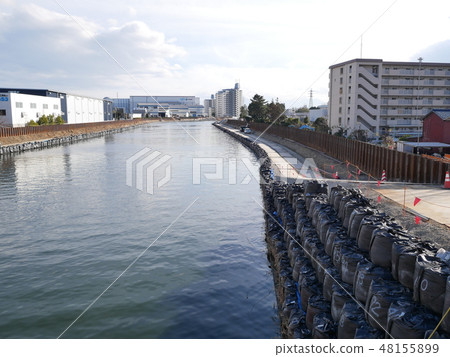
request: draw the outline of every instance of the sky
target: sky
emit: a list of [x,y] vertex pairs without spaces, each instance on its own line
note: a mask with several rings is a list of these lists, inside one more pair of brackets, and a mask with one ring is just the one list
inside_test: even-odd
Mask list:
[[309,105],[309,91],[313,90],[313,105],[327,104],[329,65],[357,58],[376,58],[388,61],[415,61],[422,56],[425,62],[450,62],[450,0],[379,0],[375,1],[347,0],[207,0],[76,0],[46,0],[38,1],[16,0],[0,0],[0,87],[44,88],[97,97],[128,97],[132,95],[192,95],[200,97],[202,101],[223,88],[233,88],[235,82],[240,82],[246,104],[256,92],[269,100],[280,100],[289,108]]

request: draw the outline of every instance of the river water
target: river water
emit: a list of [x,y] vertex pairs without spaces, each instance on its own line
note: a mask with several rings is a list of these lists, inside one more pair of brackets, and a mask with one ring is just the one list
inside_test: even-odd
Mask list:
[[[250,151],[208,122],[170,123],[152,123],[118,134],[67,145],[0,158],[0,338],[159,338],[279,338],[279,330],[272,276],[266,256],[261,192],[257,181],[251,171],[258,163]],[[150,186],[139,191],[139,164],[129,166],[127,183],[127,159],[146,148],[148,157],[157,150],[168,159],[156,176],[152,193]]]

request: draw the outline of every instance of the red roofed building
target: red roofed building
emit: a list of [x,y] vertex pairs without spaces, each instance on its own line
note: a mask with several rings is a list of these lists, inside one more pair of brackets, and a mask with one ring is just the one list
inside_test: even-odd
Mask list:
[[438,142],[443,143],[450,144],[450,109],[433,109],[430,113],[425,116],[423,120],[423,135],[421,139],[422,142]]

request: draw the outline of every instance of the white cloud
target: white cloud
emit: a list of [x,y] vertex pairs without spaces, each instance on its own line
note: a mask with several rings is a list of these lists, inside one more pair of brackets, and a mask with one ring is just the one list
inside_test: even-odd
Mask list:
[[[174,71],[180,71],[180,65],[171,64],[171,60],[184,55],[186,51],[176,44],[167,42],[163,33],[150,29],[147,24],[141,21],[128,22],[120,26],[105,28],[91,21],[78,17],[73,18],[65,14],[51,11],[33,4],[11,7],[9,13],[2,13],[0,19],[2,24],[0,41],[2,48],[0,59],[3,65],[2,80],[4,86],[29,87],[34,84],[40,87],[49,87],[64,90],[68,87],[79,87],[78,92],[91,88],[91,92],[97,92],[96,88],[104,89],[102,80],[124,73],[124,69],[134,75],[147,74],[155,76],[172,76]],[[107,50],[108,54],[97,44],[99,43]]]
[[1,78],[4,85],[50,87],[101,96],[140,94],[145,89],[152,94],[195,95],[205,98],[220,89],[232,87],[239,78],[246,100],[258,92],[268,99],[277,97],[288,104],[300,98],[294,105],[299,106],[309,103],[308,90],[312,86],[314,93],[314,104],[326,103],[328,94],[328,69],[330,65],[360,56],[360,35],[364,32],[363,57],[397,61],[416,60],[419,54],[427,61],[448,61],[449,17],[450,1],[438,0],[429,5],[417,0],[380,0],[371,4],[358,0],[281,0],[277,2],[266,0],[229,0],[220,2],[207,0],[185,1],[178,0],[126,1],[111,0],[106,7],[102,2],[59,0],[95,37],[139,82],[129,76],[81,29],[79,25],[51,0],[41,0],[39,6],[30,4],[28,0],[7,1],[0,11]]

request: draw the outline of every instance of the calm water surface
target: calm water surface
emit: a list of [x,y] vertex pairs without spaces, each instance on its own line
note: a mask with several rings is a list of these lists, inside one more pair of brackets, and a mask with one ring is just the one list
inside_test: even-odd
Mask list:
[[[118,134],[65,146],[0,158],[0,338],[56,338],[87,309],[85,313],[63,334],[62,338],[278,338],[279,333],[272,277],[265,254],[264,227],[261,192],[257,181],[252,177],[248,184],[240,184],[250,172],[241,160],[248,157],[254,165],[257,160],[248,150],[207,122],[183,123],[184,128],[200,143],[195,142],[177,123],[156,123]],[[171,180],[152,195],[126,185],[126,160],[145,147],[170,155]],[[208,179],[202,174],[201,184],[194,186],[192,176],[193,158],[224,158],[224,179]],[[230,186],[228,160],[236,158],[236,183]],[[202,173],[213,173],[214,167],[204,165]],[[140,258],[126,270],[141,253]],[[107,289],[122,274],[121,278]]]

